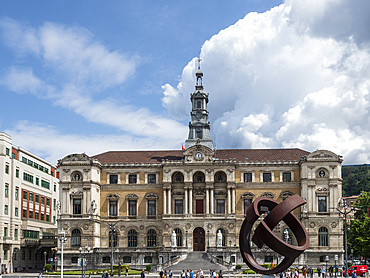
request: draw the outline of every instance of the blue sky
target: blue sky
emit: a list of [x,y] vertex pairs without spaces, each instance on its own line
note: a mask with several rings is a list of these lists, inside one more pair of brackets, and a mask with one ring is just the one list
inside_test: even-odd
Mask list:
[[82,152],[92,155],[110,150],[147,149],[181,149],[181,145],[186,139],[190,108],[189,94],[194,90],[196,57],[201,56],[205,89],[210,95],[209,107],[212,137],[218,148],[275,148],[298,147],[306,150],[327,149],[344,156],[345,164],[369,163],[369,72],[369,4],[359,0],[312,1],[306,0],[284,1],[146,1],[49,1],[0,1],[0,87],[2,107],[0,111],[0,130],[12,135],[13,143],[29,150],[54,163],[69,153]]

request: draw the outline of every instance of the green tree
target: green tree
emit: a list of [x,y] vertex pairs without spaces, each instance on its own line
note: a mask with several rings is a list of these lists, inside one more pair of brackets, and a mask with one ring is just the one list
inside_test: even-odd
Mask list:
[[360,195],[357,200],[359,201],[353,206],[358,209],[355,214],[355,219],[351,221],[350,225],[350,229],[348,239],[349,248],[354,250],[354,255],[358,256],[362,256],[366,258],[370,258],[370,219],[368,215],[368,208],[370,208],[370,192],[362,191]]

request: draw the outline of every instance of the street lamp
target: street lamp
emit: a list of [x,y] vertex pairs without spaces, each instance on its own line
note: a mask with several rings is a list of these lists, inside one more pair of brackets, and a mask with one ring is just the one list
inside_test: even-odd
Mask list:
[[343,203],[345,202],[342,200],[343,204],[343,209],[341,210],[336,207],[330,207],[330,209],[334,209],[338,211],[339,213],[340,214],[344,216],[344,223],[345,227],[344,229],[345,251],[345,268],[346,268],[344,276],[346,277],[350,276],[348,274],[348,259],[347,240],[347,215],[353,211],[357,209],[358,208],[348,207],[347,203]]
[[210,232],[211,231],[207,230],[208,240],[207,239],[207,243],[208,249],[210,247],[209,240]]
[[82,269],[82,273],[81,277],[85,278],[84,266],[86,261],[86,253],[89,253],[90,249],[90,247],[88,246],[83,247],[85,248],[80,247],[79,250],[79,251],[81,255],[81,256],[80,260]]
[[45,251],[43,252],[44,256],[44,269],[45,271],[46,260],[47,252]]
[[113,276],[113,262],[114,258],[113,253],[113,236],[115,229],[116,223],[117,225],[120,221],[121,222],[125,220],[121,219],[115,222],[111,222],[104,220],[100,220],[97,222],[102,222],[108,224],[109,226],[110,233],[111,251],[111,261],[110,259],[111,265],[111,276]]
[[63,246],[67,239],[65,236],[65,232],[63,229],[60,233],[61,249],[61,278],[63,278],[64,263],[63,259],[64,260]]
[[186,230],[186,248],[188,248],[188,230]]

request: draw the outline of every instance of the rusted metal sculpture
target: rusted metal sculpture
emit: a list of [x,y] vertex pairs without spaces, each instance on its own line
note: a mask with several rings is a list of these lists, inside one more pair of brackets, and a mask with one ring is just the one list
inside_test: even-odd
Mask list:
[[[253,270],[261,274],[276,274],[286,270],[302,252],[308,248],[309,244],[309,240],[307,232],[297,217],[291,212],[296,208],[306,203],[299,195],[294,195],[287,198],[279,204],[279,203],[268,197],[259,197],[251,204],[247,210],[246,217],[240,230],[239,243],[241,254],[245,263]],[[261,222],[256,228],[253,234],[252,240],[259,249],[265,244],[271,249],[284,257],[283,261],[273,269],[266,269],[257,263],[251,251],[250,240],[253,225],[258,219],[262,212],[261,207],[267,207],[270,212]],[[284,221],[293,233],[297,241],[297,246],[289,244],[278,237],[273,231],[274,227],[281,221]]]

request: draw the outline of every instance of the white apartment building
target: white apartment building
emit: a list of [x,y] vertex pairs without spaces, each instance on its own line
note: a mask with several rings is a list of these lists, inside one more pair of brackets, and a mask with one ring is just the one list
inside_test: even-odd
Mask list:
[[49,162],[28,151],[16,146],[12,145],[11,136],[0,131],[0,262],[0,269],[1,273],[26,271],[38,269],[42,269],[45,263],[49,263],[54,264],[57,242],[56,236],[57,232],[56,217],[57,205],[59,193],[59,182],[57,175],[56,168]]

